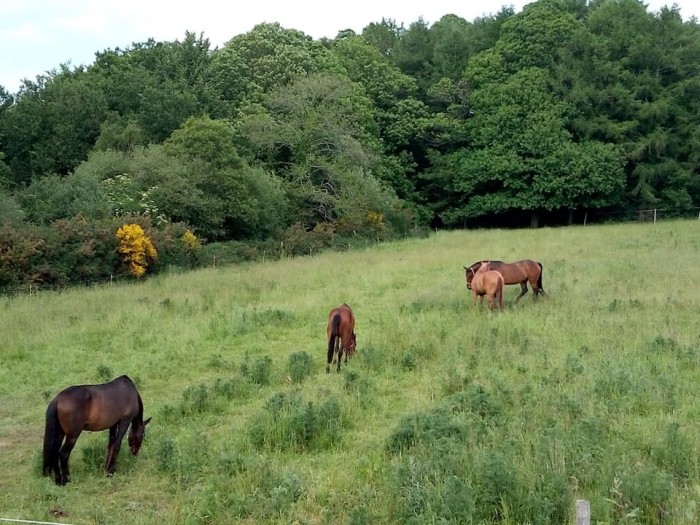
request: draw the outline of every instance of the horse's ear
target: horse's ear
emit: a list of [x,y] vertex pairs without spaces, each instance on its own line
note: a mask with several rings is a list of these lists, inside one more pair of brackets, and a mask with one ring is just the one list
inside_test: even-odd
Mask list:
[[144,421],[143,425],[144,427],[151,421],[152,417],[149,417],[148,419]]
[[463,269],[466,271],[468,271],[468,268],[465,266],[463,266]]

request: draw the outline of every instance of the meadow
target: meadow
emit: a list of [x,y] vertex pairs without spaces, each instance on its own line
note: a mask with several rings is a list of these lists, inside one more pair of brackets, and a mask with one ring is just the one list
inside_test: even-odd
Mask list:
[[[590,499],[593,524],[694,524],[700,522],[700,322],[700,221],[670,221],[660,223],[515,230],[440,231],[427,238],[382,244],[366,249],[157,276],[141,282],[0,298],[0,517],[77,524],[226,524],[230,523],[365,524],[572,524],[576,498]],[[68,385],[104,382],[125,373],[138,385],[151,424],[139,456],[132,458],[124,441],[114,478],[102,473],[107,433],[83,433],[71,457],[72,483],[62,488],[40,474],[45,409],[51,397]],[[540,260],[547,298],[533,301],[531,292],[515,305],[519,286],[507,286],[505,313],[472,306],[461,267],[483,258]],[[329,309],[344,302],[353,307],[357,320],[357,352],[341,372],[325,374],[326,326]]]

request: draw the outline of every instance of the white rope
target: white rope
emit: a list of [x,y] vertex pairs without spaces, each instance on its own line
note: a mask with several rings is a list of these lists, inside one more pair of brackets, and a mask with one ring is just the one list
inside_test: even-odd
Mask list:
[[0,522],[4,522],[19,523],[28,524],[51,525],[71,525],[64,522],[59,523],[55,522],[36,521],[19,519],[5,518],[0,517]]

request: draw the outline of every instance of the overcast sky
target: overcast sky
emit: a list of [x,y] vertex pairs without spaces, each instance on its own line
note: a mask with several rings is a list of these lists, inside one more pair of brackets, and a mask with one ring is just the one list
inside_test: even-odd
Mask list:
[[[455,14],[471,22],[477,17],[497,13],[503,5],[512,5],[518,13],[531,0],[340,0],[254,0],[250,1],[216,0],[9,0],[4,2],[0,14],[0,84],[13,93],[17,91],[23,78],[31,79],[66,62],[74,66],[92,64],[95,52],[107,49],[122,48],[153,38],[158,41],[182,40],[186,31],[204,34],[214,47],[219,47],[236,35],[250,31],[256,25],[263,22],[279,22],[284,28],[300,30],[314,38],[335,37],[339,31],[349,28],[359,32],[371,22],[379,22],[384,17],[408,26],[422,17],[428,24],[436,23],[444,14]],[[677,0],[684,21],[700,13],[700,0]],[[661,0],[647,2],[650,11],[657,11],[660,6],[674,3]]]

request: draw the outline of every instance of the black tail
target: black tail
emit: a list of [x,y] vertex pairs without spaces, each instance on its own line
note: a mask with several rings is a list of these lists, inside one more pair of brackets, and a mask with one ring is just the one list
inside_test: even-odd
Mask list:
[[46,412],[46,419],[44,440],[43,449],[43,465],[42,472],[44,476],[49,476],[54,472],[58,475],[59,469],[59,453],[63,437],[63,433],[58,419],[57,406],[55,398],[49,405]]
[[337,339],[339,336],[339,330],[341,319],[340,314],[335,314],[331,321],[331,333],[328,342],[327,364],[330,365],[333,359],[336,349],[337,343]]
[[538,287],[538,293],[542,293],[542,294],[546,295],[542,285],[542,277],[543,269],[542,264],[538,262],[537,264],[538,264],[540,268],[540,272],[537,283]]

